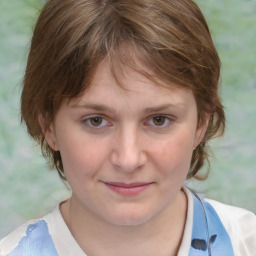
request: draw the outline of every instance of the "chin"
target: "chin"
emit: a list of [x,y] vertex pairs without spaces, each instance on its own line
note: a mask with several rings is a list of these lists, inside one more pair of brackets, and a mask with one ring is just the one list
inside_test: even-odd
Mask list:
[[[145,224],[147,222],[155,216],[152,214],[150,214],[144,211],[131,211],[131,209],[127,209],[127,210],[120,212],[119,212],[114,215],[113,216],[113,212],[111,216],[110,215],[107,221],[115,225],[120,226],[136,226]],[[106,215],[105,218],[106,220]]]

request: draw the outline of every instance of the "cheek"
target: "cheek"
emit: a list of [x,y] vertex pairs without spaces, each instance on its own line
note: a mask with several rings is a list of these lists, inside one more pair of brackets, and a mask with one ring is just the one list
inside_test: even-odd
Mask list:
[[105,149],[101,144],[91,140],[87,138],[81,139],[81,137],[78,138],[74,137],[65,140],[60,146],[60,151],[63,163],[64,170],[67,178],[71,177],[77,179],[79,182],[79,179],[83,180],[85,178],[89,176],[94,176],[100,168],[104,162],[106,158],[107,153]]
[[155,149],[154,153],[151,154],[154,155],[154,162],[158,165],[158,169],[165,173],[165,175],[170,176],[186,176],[189,169],[192,155],[193,144],[193,140],[191,138],[191,134],[187,133],[182,133],[182,135],[176,135],[162,143],[158,145]]
[[68,182],[74,193],[79,197],[82,195],[86,195],[89,197],[93,187],[97,182],[97,178],[103,165],[105,161],[105,157],[106,153],[101,147],[97,147],[97,144],[93,143],[86,143],[81,141],[76,143],[65,148],[61,153],[63,161],[63,165],[65,174]]

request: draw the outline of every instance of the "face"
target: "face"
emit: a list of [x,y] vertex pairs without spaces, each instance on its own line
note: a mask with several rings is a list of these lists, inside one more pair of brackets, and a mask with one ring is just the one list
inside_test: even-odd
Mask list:
[[79,98],[63,103],[57,113],[54,121],[46,132],[46,139],[53,149],[60,151],[66,176],[72,190],[72,198],[76,203],[76,207],[92,213],[106,222],[118,225],[135,225],[144,223],[157,216],[175,202],[188,172],[193,150],[200,142],[205,132],[204,126],[197,128],[197,109],[195,99],[191,91],[173,86],[167,89],[156,85],[146,78],[132,70],[127,69],[121,79],[125,89],[120,87],[110,74],[108,64],[103,62],[98,68],[89,90]]

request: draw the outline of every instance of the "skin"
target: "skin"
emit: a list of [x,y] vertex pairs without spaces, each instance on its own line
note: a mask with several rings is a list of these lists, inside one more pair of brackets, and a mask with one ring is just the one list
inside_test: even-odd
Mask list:
[[[60,205],[63,217],[74,237],[82,249],[89,255],[105,256],[124,255],[176,255],[181,242],[186,219],[187,199],[181,188],[188,172],[193,151],[203,138],[207,125],[208,117],[202,126],[198,127],[196,102],[192,92],[187,89],[171,85],[167,88],[160,87],[141,75],[127,68],[120,79],[126,90],[120,87],[110,73],[108,63],[103,61],[98,68],[89,90],[78,99],[73,99],[69,102],[63,102],[55,117],[54,121],[45,131],[45,137],[51,147],[61,153],[65,173],[72,190],[72,197]],[[133,183],[139,184],[135,189]]]

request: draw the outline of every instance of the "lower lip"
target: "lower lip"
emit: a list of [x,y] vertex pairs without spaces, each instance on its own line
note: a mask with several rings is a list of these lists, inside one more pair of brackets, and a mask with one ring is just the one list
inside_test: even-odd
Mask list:
[[136,186],[130,187],[126,187],[118,186],[111,184],[105,183],[105,185],[113,191],[124,196],[134,196],[139,194],[148,188],[148,187],[153,184],[151,183],[143,185]]

